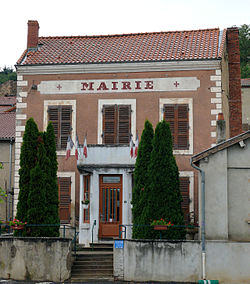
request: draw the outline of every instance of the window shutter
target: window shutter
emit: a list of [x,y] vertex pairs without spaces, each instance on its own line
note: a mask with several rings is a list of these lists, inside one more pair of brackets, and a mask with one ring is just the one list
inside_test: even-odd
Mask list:
[[129,105],[118,105],[118,131],[117,129],[118,137],[118,143],[121,144],[129,144],[130,138],[131,120],[131,106]]
[[48,122],[49,120],[52,124],[54,128],[54,131],[56,139],[56,146],[58,149],[59,145],[59,140],[60,134],[59,136],[60,130],[60,119],[59,110],[57,106],[49,106],[48,109]]
[[188,105],[184,105],[178,105],[178,130],[177,145],[178,149],[189,149],[189,130],[188,111]]
[[68,136],[69,136],[71,132],[72,116],[72,107],[70,106],[61,106],[61,131],[60,144],[60,148],[62,149],[66,149]]
[[189,177],[180,177],[180,189],[182,196],[183,199],[182,204],[182,208],[184,215],[184,219],[186,223],[189,223],[189,205],[190,201],[189,196],[189,187],[190,183],[189,181]]
[[116,115],[116,105],[104,105],[103,108],[103,143],[106,144],[115,144],[116,142],[116,127],[117,129],[116,122],[117,122]]
[[71,196],[71,178],[69,177],[60,177],[58,178],[59,198],[60,205],[59,208],[59,214],[61,223],[70,223],[70,216]]
[[167,104],[169,105],[164,105],[164,120],[169,123],[172,136],[173,142],[173,149],[176,149],[177,147],[175,139],[176,134],[175,123],[175,105]]
[[185,149],[189,149],[189,131],[188,110],[188,105],[186,104],[177,104],[173,105],[169,104],[168,105],[164,105],[164,118],[170,125],[170,129],[172,134],[173,140],[173,149],[180,149],[178,150]]

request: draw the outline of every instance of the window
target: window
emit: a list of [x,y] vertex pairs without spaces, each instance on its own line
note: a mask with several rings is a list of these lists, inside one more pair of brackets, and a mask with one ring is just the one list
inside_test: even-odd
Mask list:
[[59,199],[59,212],[60,222],[63,223],[70,223],[70,217],[71,197],[71,178],[69,177],[58,177],[58,181]]
[[128,144],[130,140],[131,130],[131,106],[129,105],[104,105],[103,108],[103,143],[106,144]]
[[180,177],[180,189],[182,196],[183,199],[182,204],[182,211],[183,209],[185,223],[189,223],[189,205],[190,201],[189,194],[189,186],[190,182],[189,181],[189,177]]
[[129,144],[130,138],[132,136],[134,140],[136,136],[136,99],[124,99],[110,100],[106,100],[99,100],[98,103],[99,112],[98,115],[98,144]]
[[182,150],[189,149],[189,128],[188,113],[189,109],[187,104],[168,104],[164,105],[164,118],[170,125],[170,127],[173,139],[173,149],[176,150]]
[[159,111],[159,120],[166,120],[170,125],[171,132],[173,137],[173,149],[174,154],[182,154],[193,155],[193,98],[161,98],[159,103],[160,107]]
[[49,106],[48,109],[48,120],[52,122],[54,128],[56,139],[56,146],[58,150],[65,149],[66,149],[68,136],[71,134],[72,126],[72,106]]
[[[76,100],[44,100],[44,122],[43,120],[44,130],[46,130],[49,121],[51,121],[54,127],[56,136],[57,151],[57,155],[65,155],[67,141],[68,135],[71,135],[71,139],[75,142],[76,130]],[[73,150],[72,153],[73,155]]]
[[[89,200],[90,202],[90,176],[84,176],[84,200]],[[89,202],[88,208],[83,210],[85,211],[82,213],[84,214],[84,218],[83,218],[85,223],[89,223],[90,219],[90,204]]]
[[194,222],[194,201],[193,203],[194,198],[193,193],[194,179],[194,173],[191,171],[181,171],[180,174],[180,189],[183,200],[182,203],[182,208],[184,215],[184,219],[186,224],[189,224]]

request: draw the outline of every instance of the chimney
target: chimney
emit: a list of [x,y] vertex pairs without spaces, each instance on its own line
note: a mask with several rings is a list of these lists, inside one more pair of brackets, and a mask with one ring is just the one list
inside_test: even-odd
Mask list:
[[239,37],[239,31],[237,27],[232,27],[227,29],[227,46],[228,58],[229,80],[229,96],[228,100],[229,104],[229,125],[230,137],[233,137],[242,133],[242,116],[241,93],[241,89],[240,66],[240,60]]
[[226,140],[226,123],[224,119],[223,113],[219,113],[218,115],[218,119],[216,123],[216,133],[217,135],[216,144],[218,144]]
[[38,44],[38,42],[39,26],[38,21],[29,20],[28,23],[28,30],[27,45],[27,49],[33,48],[37,48]]

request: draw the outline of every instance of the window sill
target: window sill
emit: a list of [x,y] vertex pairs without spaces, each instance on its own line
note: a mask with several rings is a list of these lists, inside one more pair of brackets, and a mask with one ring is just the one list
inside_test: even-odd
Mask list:
[[80,229],[87,230],[90,228],[90,224],[88,223],[83,223],[80,227]]
[[193,155],[193,151],[191,150],[173,150],[173,154],[176,155]]

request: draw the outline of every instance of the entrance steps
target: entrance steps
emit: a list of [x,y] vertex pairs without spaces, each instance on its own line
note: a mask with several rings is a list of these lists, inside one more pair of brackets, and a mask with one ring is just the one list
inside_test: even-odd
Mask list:
[[91,282],[91,281],[95,282],[100,281],[113,281],[113,243],[99,243],[94,245],[91,247],[86,247],[79,245],[77,247],[75,259],[72,266],[71,275],[71,282],[79,282],[86,281]]

